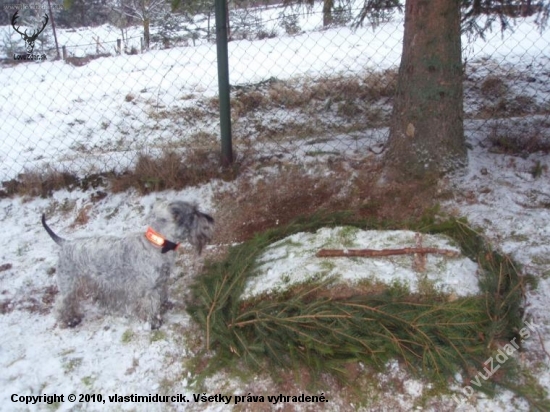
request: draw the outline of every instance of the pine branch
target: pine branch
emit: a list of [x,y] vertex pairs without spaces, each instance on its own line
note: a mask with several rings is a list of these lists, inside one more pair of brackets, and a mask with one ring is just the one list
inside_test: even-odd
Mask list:
[[[382,369],[389,359],[400,359],[409,371],[443,382],[453,378],[458,370],[468,371],[476,370],[490,354],[491,342],[508,339],[511,331],[520,324],[518,308],[522,300],[523,285],[513,261],[487,247],[486,239],[460,219],[422,226],[421,232],[448,235],[459,243],[460,251],[423,247],[420,234],[413,248],[372,250],[320,250],[317,257],[383,256],[417,254],[419,269],[423,266],[422,258],[431,253],[449,257],[466,256],[478,263],[481,294],[471,297],[422,296],[390,286],[385,290],[358,290],[353,293],[338,294],[332,290],[335,280],[329,279],[297,285],[281,293],[241,300],[246,281],[257,274],[257,259],[268,245],[298,231],[313,231],[328,224],[326,220],[300,222],[286,228],[274,229],[231,249],[226,260],[212,265],[206,273],[199,277],[192,288],[197,299],[189,305],[190,314],[206,329],[206,346],[210,351],[216,345],[212,360],[213,370],[239,360],[253,370],[268,368],[272,365],[290,369],[303,364],[314,374],[324,372],[345,374],[345,364],[357,361]],[[535,409],[544,410],[547,401],[535,384],[518,383],[499,374],[497,379],[478,389],[486,391],[494,384],[509,388],[526,399]],[[381,227],[362,223],[360,227],[374,229]],[[506,365],[515,366],[511,359]]]
[[224,276],[223,281],[216,290],[210,306],[209,311],[206,317],[206,348],[208,352],[210,349],[210,325],[211,317],[215,310],[218,306],[218,301],[220,294],[223,290],[223,287],[227,279],[227,276]]

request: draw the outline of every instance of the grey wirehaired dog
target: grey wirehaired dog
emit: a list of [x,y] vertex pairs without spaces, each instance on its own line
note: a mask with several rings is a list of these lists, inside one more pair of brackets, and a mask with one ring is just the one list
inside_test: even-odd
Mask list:
[[167,284],[171,270],[175,262],[175,251],[181,242],[187,240],[199,255],[212,236],[214,220],[210,215],[200,212],[195,205],[181,201],[158,202],[153,208],[149,218],[149,229],[140,233],[134,233],[122,238],[110,236],[90,237],[67,240],[57,236],[46,223],[44,214],[41,222],[51,238],[61,247],[57,269],[57,282],[60,295],[58,299],[58,319],[64,326],[73,327],[80,323],[82,316],[79,309],[79,302],[82,291],[92,292],[99,302],[112,311],[132,314],[147,320],[154,330],[162,325],[161,307],[167,300]]

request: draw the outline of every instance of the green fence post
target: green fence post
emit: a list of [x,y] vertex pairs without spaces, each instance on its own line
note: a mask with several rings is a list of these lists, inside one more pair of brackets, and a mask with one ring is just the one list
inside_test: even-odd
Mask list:
[[227,166],[233,163],[230,108],[230,88],[229,81],[228,58],[227,16],[227,0],[215,0],[216,35],[217,51],[218,75],[219,97],[220,122],[221,138],[221,158],[223,166]]

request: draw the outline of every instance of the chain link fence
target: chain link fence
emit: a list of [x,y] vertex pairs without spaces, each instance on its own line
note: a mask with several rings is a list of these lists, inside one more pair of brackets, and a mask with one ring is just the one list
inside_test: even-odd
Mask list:
[[[50,23],[36,41],[34,52],[42,61],[23,61],[16,58],[25,51],[25,43],[12,25],[0,26],[0,117],[0,181],[5,183],[23,174],[54,169],[82,176],[110,171],[121,172],[134,166],[140,155],[158,156],[168,151],[180,154],[199,149],[219,154],[219,118],[216,52],[213,7],[207,4],[202,12],[191,15],[165,14],[165,19],[152,20],[149,36],[145,36],[142,22],[118,24],[106,23],[90,27],[56,27],[56,44]],[[277,6],[229,7],[229,67],[233,140],[237,157],[316,159],[328,156],[362,156],[380,150],[386,140],[402,47],[403,15],[391,12],[375,28],[368,24],[355,28],[353,22],[360,9],[334,7],[329,19],[319,3],[308,9]],[[485,33],[485,39],[464,37],[465,89],[465,131],[491,141],[496,150],[514,151],[519,142],[530,142],[533,150],[550,150],[550,31],[539,31],[534,16],[519,19],[503,34],[498,27]],[[26,18],[22,11],[21,27],[30,26],[44,14],[42,9]]]

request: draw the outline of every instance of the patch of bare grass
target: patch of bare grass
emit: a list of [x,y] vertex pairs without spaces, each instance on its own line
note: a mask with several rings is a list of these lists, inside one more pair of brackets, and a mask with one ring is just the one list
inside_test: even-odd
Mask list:
[[[208,142],[204,142],[203,147],[187,150],[183,155],[167,148],[157,157],[146,154],[140,154],[134,167],[121,173],[110,172],[91,174],[82,178],[68,172],[62,171],[50,166],[43,169],[29,171],[19,174],[17,178],[2,182],[0,189],[0,198],[9,197],[16,195],[27,197],[50,197],[54,191],[64,189],[69,190],[80,189],[84,191],[91,189],[97,189],[90,196],[91,201],[95,202],[107,196],[107,192],[98,189],[103,188],[114,193],[120,192],[133,188],[137,189],[141,194],[168,189],[179,189],[204,183],[212,179],[233,180],[238,174],[240,163],[236,161],[230,168],[222,168],[218,149],[211,146]],[[88,218],[87,214],[88,210],[85,208],[80,211],[74,225],[86,224]],[[201,134],[196,134],[195,139],[204,140],[205,136]]]
[[65,59],[65,62],[71,65],[76,67],[80,67],[83,66],[96,59],[104,57],[111,57],[111,53],[99,53],[95,55],[88,55],[84,57],[70,56]]
[[267,92],[269,103],[273,106],[278,107],[293,108],[300,107],[312,102],[314,97],[308,88],[292,82],[276,82],[271,84]]
[[507,84],[501,78],[494,76],[488,76],[481,84],[480,88],[482,97],[484,101],[475,117],[483,119],[500,118],[518,117],[535,114],[548,114],[547,102],[539,103],[535,97],[523,93],[516,94],[512,93]]
[[286,109],[295,109],[299,108],[305,111],[317,111],[324,107],[325,109],[333,103],[345,102],[344,115],[349,116],[352,111],[357,114],[357,109],[353,109],[352,105],[358,107],[361,102],[372,102],[384,98],[388,98],[394,96],[397,79],[397,74],[395,70],[387,70],[380,72],[369,72],[363,77],[338,76],[321,78],[317,80],[304,79],[300,80],[283,81],[273,80],[256,85],[241,86],[234,94],[231,102],[235,117],[242,117],[253,111],[282,107]]
[[219,152],[206,149],[195,149],[188,151],[183,155],[171,150],[165,150],[161,156],[157,157],[146,154],[140,155],[134,168],[119,175],[114,176],[110,179],[111,189],[115,193],[134,188],[143,194],[168,189],[181,189],[185,187],[192,186],[207,182],[212,179],[232,180],[238,175],[238,164],[234,164],[231,168],[224,169],[220,165]]
[[[50,197],[54,191],[65,189],[71,191],[77,189],[81,189],[84,191],[105,186],[107,177],[114,174],[113,172],[101,173],[93,173],[81,178],[74,174],[69,172],[60,170],[50,165],[48,165],[40,169],[30,170],[21,173],[15,178],[2,182],[0,189],[0,198],[10,197],[15,195],[19,195],[25,197]],[[99,191],[91,195],[93,200],[94,197],[101,197],[103,195]]]
[[364,160],[354,164],[341,160],[328,163],[328,171],[313,173],[299,166],[287,165],[281,166],[278,171],[261,179],[251,176],[240,176],[233,190],[218,194],[216,198],[218,227],[215,242],[225,244],[249,239],[255,234],[277,226],[287,224],[298,218],[318,213],[347,212],[358,217],[384,219],[404,222],[424,215],[443,194],[429,182],[380,183],[382,171],[380,165]]
[[264,106],[266,98],[264,94],[258,91],[254,90],[250,92],[237,92],[233,98],[231,102],[231,108],[233,116],[241,117],[247,113],[251,112],[260,108]]
[[77,216],[74,221],[71,227],[83,226],[87,224],[89,220],[89,213],[92,207],[92,204],[88,204],[78,210]]
[[66,188],[72,188],[78,186],[79,180],[77,176],[68,172],[62,171],[48,165],[42,170],[31,170],[19,174],[17,178],[2,182],[3,187],[0,191],[0,197],[8,197],[17,194],[23,196],[36,197],[40,197],[44,198],[50,196],[54,191]]
[[209,118],[215,115],[215,112],[209,107],[203,107],[200,105],[187,107],[183,108],[179,107],[167,109],[163,108],[157,109],[152,109],[148,112],[148,116],[152,119],[159,121],[168,119],[171,120],[184,120],[187,122],[192,123]]
[[523,156],[538,152],[550,153],[550,137],[549,130],[536,125],[530,125],[526,127],[519,125],[510,126],[502,124],[495,124],[492,128],[486,140],[490,147],[489,150],[496,153]]
[[508,87],[503,79],[501,77],[490,75],[485,78],[481,84],[480,89],[483,96],[487,98],[500,98],[504,96],[508,91]]
[[268,228],[286,224],[301,215],[307,215],[323,209],[339,209],[343,207],[340,203],[339,195],[341,190],[338,180],[329,179],[316,176],[309,176],[301,167],[289,166],[274,176],[267,176],[263,179],[244,178],[239,180],[233,192],[225,192],[218,195],[216,200],[218,204],[218,231],[216,235],[220,243],[227,243],[244,240],[250,237],[255,233],[261,232]]
[[42,288],[30,289],[27,294],[22,295],[12,299],[5,299],[0,302],[0,314],[5,314],[10,313],[16,310],[26,311],[30,313],[43,315],[51,312],[54,305],[55,298],[58,293],[57,287],[52,285]]

